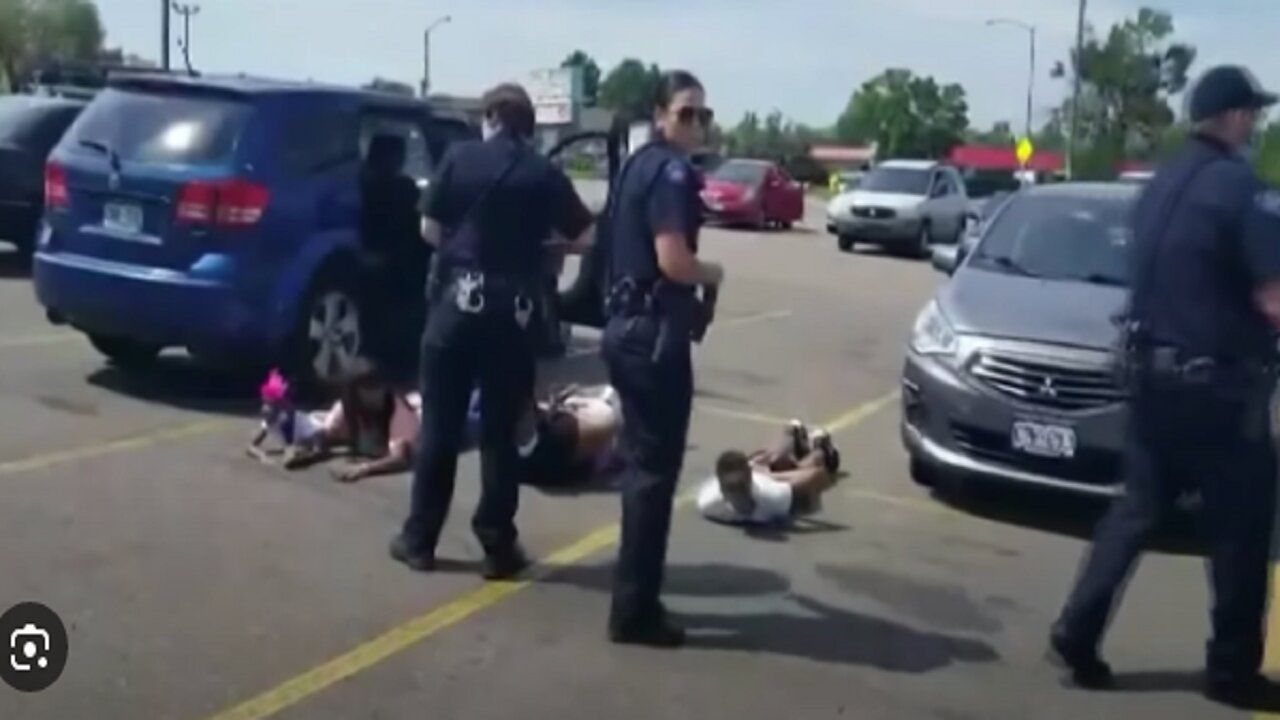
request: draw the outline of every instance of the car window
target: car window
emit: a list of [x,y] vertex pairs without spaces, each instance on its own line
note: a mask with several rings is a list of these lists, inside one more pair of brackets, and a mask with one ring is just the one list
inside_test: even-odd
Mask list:
[[373,115],[362,118],[360,135],[360,150],[361,158],[366,157],[371,139],[376,135],[384,134],[400,136],[405,139],[406,147],[405,174],[417,180],[430,178],[434,164],[431,151],[421,123],[410,119]]
[[295,113],[287,120],[287,130],[281,144],[281,160],[286,172],[297,175],[304,175],[323,171],[359,158],[357,119],[354,113],[346,113],[338,111],[317,112],[310,108]]
[[109,88],[98,95],[68,132],[68,139],[87,152],[108,150],[124,161],[191,165],[220,163],[231,160],[241,135],[252,113],[249,103],[227,97],[198,93]]
[[922,196],[927,195],[933,175],[930,171],[921,169],[876,167],[865,174],[858,189],[864,191],[903,194]]
[[733,161],[728,161],[713,170],[710,177],[728,182],[748,184],[758,184],[765,179],[769,167],[760,163]]
[[10,146],[33,150],[40,154],[47,154],[58,141],[79,112],[79,107],[53,104],[15,96],[0,98],[0,145]]
[[945,197],[955,194],[956,190],[953,179],[944,171],[938,171],[932,190],[933,197]]
[[972,258],[971,264],[986,270],[1058,280],[1073,280],[1120,286],[1127,284],[1128,249],[1131,237],[1129,218],[1132,195],[1113,196],[1020,195],[1010,198],[999,213],[994,216]]

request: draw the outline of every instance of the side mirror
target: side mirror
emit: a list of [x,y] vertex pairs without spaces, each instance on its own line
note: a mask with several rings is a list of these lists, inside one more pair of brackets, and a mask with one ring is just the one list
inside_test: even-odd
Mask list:
[[944,246],[933,246],[931,249],[931,265],[938,271],[948,275],[952,275],[962,260],[961,248],[957,245],[946,245]]

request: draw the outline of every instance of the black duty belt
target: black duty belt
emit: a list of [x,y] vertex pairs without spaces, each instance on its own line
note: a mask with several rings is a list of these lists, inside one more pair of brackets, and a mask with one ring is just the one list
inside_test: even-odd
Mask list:
[[1260,382],[1275,376],[1277,369],[1276,363],[1254,359],[1228,358],[1191,354],[1172,346],[1155,346],[1138,349],[1135,369],[1153,378],[1189,384],[1238,383]]
[[442,284],[442,293],[438,296],[440,301],[451,302],[461,311],[468,314],[480,314],[492,309],[499,311],[503,308],[510,308],[516,321],[522,328],[527,326],[537,307],[537,302],[541,295],[541,288],[538,282],[527,278],[507,275],[487,274],[481,271],[454,268],[447,272]]
[[607,295],[605,305],[606,313],[611,316],[628,317],[642,315],[670,315],[691,314],[697,303],[697,298],[692,291],[665,280],[647,281],[624,277],[614,282]]

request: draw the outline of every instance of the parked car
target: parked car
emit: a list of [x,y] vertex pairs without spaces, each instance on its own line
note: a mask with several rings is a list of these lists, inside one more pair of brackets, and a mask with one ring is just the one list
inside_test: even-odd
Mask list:
[[777,163],[761,160],[729,159],[706,175],[702,197],[706,214],[711,219],[733,224],[745,224],[760,228],[771,226],[788,228],[804,217],[804,189]]
[[971,251],[962,246],[934,249],[934,267],[952,275],[921,311],[914,324],[902,373],[901,437],[910,457],[910,475],[921,485],[951,488],[973,479],[1028,485],[1106,497],[1119,491],[1124,400],[1111,359],[1119,331],[1112,320],[1125,304],[1126,251],[1130,240],[1129,211],[1138,189],[1123,184],[1065,184],[1031,187],[1012,195],[995,215]]
[[837,193],[846,193],[855,190],[860,184],[865,171],[858,170],[856,171],[851,171],[841,172],[836,179],[838,184]]
[[236,77],[196,77],[149,74],[114,77],[71,127],[51,155],[45,173],[46,223],[35,254],[34,284],[37,297],[53,322],[66,323],[85,333],[98,350],[124,368],[146,366],[164,347],[184,347],[198,358],[218,362],[282,364],[304,381],[322,379],[340,371],[361,348],[363,331],[358,284],[361,203],[359,177],[363,159],[375,135],[404,137],[408,158],[405,172],[423,185],[448,139],[437,136],[428,106],[414,99],[347,88]]
[[29,258],[34,249],[43,208],[43,176],[46,159],[63,134],[87,103],[82,101],[48,96],[13,95],[0,98],[0,240],[13,245],[24,258]]
[[956,243],[963,233],[967,206],[967,191],[962,177],[954,167],[932,161],[916,160],[892,160],[877,165],[866,173],[857,188],[832,198],[827,209],[827,230],[837,237],[838,247],[845,252],[852,251],[857,243],[874,244],[896,250],[904,250],[915,256],[928,257],[930,246],[939,243]]

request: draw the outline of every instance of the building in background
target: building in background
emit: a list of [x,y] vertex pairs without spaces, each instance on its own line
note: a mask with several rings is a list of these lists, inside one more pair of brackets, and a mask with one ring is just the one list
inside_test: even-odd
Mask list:
[[867,170],[876,159],[877,146],[873,144],[864,146],[828,144],[819,144],[811,147],[809,153],[810,158],[830,173],[837,174],[844,172]]

